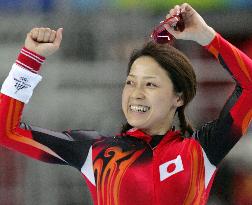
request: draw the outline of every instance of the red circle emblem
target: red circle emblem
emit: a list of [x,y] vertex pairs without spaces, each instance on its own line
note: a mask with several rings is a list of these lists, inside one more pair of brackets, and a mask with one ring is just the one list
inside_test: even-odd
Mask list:
[[169,173],[173,172],[176,168],[176,164],[174,163],[170,164],[167,168],[167,172]]

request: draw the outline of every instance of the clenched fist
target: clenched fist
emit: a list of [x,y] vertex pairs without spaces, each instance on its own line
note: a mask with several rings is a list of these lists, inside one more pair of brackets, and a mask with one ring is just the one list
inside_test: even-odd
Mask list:
[[56,31],[49,28],[33,28],[27,35],[25,42],[25,47],[30,50],[40,55],[45,57],[49,56],[58,50],[60,46],[62,38],[62,34],[63,30],[64,29],[60,28]]

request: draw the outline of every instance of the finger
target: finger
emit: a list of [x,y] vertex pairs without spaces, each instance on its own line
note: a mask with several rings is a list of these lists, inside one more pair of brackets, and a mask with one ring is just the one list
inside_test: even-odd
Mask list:
[[187,3],[185,3],[181,5],[181,13],[183,13],[183,15],[190,16],[194,13],[197,12],[191,7],[192,6]]
[[189,11],[193,9],[190,4],[186,3],[184,3],[181,5],[181,9],[186,10],[184,11]]
[[169,13],[171,15],[169,16],[174,16],[175,14],[175,10],[173,9],[171,9]]
[[170,14],[171,16],[178,15],[180,11],[180,7],[181,6],[177,5],[172,9],[170,10]]
[[51,33],[49,40],[50,43],[53,43],[56,37],[56,31],[54,30],[52,30]]
[[186,10],[187,5],[189,4],[185,3],[181,5],[181,13],[184,13]]
[[45,32],[45,28],[39,28],[38,30],[38,34],[37,41],[39,42],[43,42]]
[[180,12],[180,6],[178,5],[177,4],[174,8],[174,15],[178,15]]
[[53,43],[55,46],[59,47],[61,43],[63,31],[63,28],[59,28],[56,32],[56,37]]
[[44,33],[44,35],[43,42],[47,43],[45,42],[49,42],[50,37],[51,33],[52,30],[49,28],[45,28]]
[[31,38],[36,41],[37,41],[38,36],[39,32],[39,29],[37,28],[33,28],[30,33],[31,33]]

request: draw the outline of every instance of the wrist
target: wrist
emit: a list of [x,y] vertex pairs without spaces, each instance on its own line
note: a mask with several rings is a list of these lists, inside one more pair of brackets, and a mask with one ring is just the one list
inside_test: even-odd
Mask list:
[[23,47],[20,52],[17,58],[16,63],[18,65],[34,73],[38,73],[41,68],[41,66],[44,62],[45,61],[45,57],[38,54],[24,47]]
[[199,36],[197,40],[195,41],[198,43],[202,46],[206,46],[210,44],[214,38],[216,34],[216,33],[212,27],[207,26],[207,27],[204,28],[203,31],[201,31]]

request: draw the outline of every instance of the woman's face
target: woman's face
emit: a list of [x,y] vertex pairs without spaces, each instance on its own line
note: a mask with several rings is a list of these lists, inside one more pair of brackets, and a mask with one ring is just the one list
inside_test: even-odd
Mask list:
[[166,72],[152,57],[146,56],[142,56],[134,61],[132,65],[131,69],[126,81],[122,96],[122,108],[126,118],[129,124],[134,127],[142,130],[151,135],[158,134],[164,134],[170,129],[173,118],[176,110],[179,106],[183,105],[183,102],[178,94],[175,93],[172,82]]

